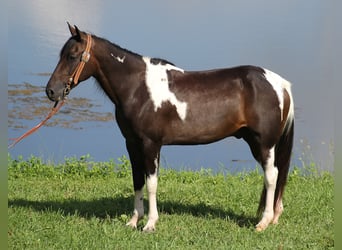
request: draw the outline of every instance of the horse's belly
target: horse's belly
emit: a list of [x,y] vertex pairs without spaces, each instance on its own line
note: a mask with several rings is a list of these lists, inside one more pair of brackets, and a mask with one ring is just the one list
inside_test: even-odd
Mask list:
[[190,122],[182,124],[178,124],[178,126],[174,126],[168,130],[166,130],[164,135],[163,144],[177,145],[183,145],[206,144],[211,143],[222,139],[232,135],[239,129],[244,125],[239,122],[233,122],[229,119],[222,119],[222,120],[215,122],[211,120],[204,122]]

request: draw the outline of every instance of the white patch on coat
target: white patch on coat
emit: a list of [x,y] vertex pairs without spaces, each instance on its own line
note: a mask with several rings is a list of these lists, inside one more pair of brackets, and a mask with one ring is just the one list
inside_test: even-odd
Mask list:
[[283,120],[284,96],[284,89],[287,91],[290,97],[290,108],[287,120],[291,120],[288,118],[293,118],[294,114],[293,105],[293,101],[291,91],[291,83],[286,80],[277,74],[267,69],[264,69],[265,73],[264,75],[267,81],[271,84],[277,95],[279,103],[279,106],[281,114],[281,120]]
[[124,55],[121,59],[119,56],[115,56],[111,53],[110,55],[119,62],[122,63],[124,63],[125,57]]
[[167,73],[168,70],[175,70],[184,73],[184,70],[169,64],[155,64],[157,65],[151,63],[151,59],[147,57],[142,57],[146,65],[146,83],[149,93],[154,105],[154,111],[156,112],[161,107],[163,102],[169,102],[176,107],[176,110],[179,116],[183,120],[185,120],[187,111],[187,103],[182,101],[178,100],[175,94],[170,91]]

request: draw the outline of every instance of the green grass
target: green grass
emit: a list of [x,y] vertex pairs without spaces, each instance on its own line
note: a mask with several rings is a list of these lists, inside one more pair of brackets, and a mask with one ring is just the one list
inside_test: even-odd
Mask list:
[[[96,163],[92,161],[86,156],[79,159],[66,159],[65,164],[44,164],[41,159],[34,157],[27,160],[14,160],[9,157],[8,164],[8,249],[329,249],[334,247],[334,237],[333,176],[328,173],[304,172],[295,168],[290,174],[284,200],[285,208],[279,224],[269,226],[266,231],[259,233],[253,229],[258,220],[255,215],[263,180],[262,173],[257,171],[232,175],[215,174],[205,170],[197,172],[166,170],[161,169],[159,174],[158,205],[160,216],[156,232],[144,234],[141,230],[146,220],[146,216],[139,224],[138,230],[133,230],[124,226],[130,217],[133,207],[133,199],[132,180],[129,161],[124,157],[115,162]],[[147,212],[147,204],[145,200],[145,207]]]

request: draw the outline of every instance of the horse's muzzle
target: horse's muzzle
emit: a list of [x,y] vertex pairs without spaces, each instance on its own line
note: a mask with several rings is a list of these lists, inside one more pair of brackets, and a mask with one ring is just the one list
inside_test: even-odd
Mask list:
[[69,94],[70,90],[70,88],[66,87],[67,88],[58,89],[58,90],[48,87],[46,87],[46,94],[48,98],[52,101],[58,101],[62,100]]

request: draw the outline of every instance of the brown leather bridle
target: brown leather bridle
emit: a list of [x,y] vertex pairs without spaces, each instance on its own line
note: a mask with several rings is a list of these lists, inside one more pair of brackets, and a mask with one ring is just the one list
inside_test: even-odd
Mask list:
[[86,63],[89,61],[90,57],[90,51],[92,43],[92,39],[90,34],[87,34],[87,39],[86,48],[84,52],[82,54],[81,59],[79,63],[73,72],[68,80],[68,82],[64,91],[65,96],[69,93],[72,85],[73,84],[74,86],[78,84],[79,78],[81,74]]

